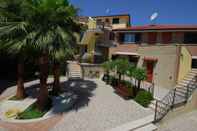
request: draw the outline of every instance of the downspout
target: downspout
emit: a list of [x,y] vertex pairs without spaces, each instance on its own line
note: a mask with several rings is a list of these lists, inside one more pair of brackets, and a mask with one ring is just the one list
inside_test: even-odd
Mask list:
[[176,85],[178,82],[178,80],[180,68],[180,64],[181,52],[181,45],[175,45],[177,46],[176,49],[177,58],[176,61],[176,70],[175,74],[176,80],[175,78],[176,81]]

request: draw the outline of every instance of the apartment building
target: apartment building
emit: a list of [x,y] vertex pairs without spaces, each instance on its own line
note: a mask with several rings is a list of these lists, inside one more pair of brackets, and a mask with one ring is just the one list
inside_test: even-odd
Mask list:
[[109,58],[116,59],[114,58],[121,57],[128,58],[130,62],[134,64],[139,67],[144,67],[147,71],[147,77],[148,75],[147,81],[156,83],[156,85],[170,89],[174,87],[177,82],[181,81],[184,77],[192,68],[196,68],[197,60],[196,61],[197,51],[197,26],[181,25],[148,25],[146,26],[133,26],[125,28],[112,30],[114,38],[115,47],[111,47],[109,50]]

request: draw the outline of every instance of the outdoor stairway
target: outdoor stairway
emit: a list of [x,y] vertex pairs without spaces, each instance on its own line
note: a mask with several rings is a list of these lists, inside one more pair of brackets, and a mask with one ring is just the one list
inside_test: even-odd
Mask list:
[[78,79],[83,79],[81,66],[77,63],[79,62],[72,61],[69,61],[67,66],[68,72],[68,78],[69,80]]
[[176,85],[175,89],[173,89],[161,100],[153,100],[149,106],[149,108],[150,108],[155,111],[155,122],[157,122],[161,120],[172,108],[177,107],[179,106],[187,103],[187,101],[190,97],[194,91],[196,88],[197,90],[197,69],[192,69],[185,77],[183,80]]

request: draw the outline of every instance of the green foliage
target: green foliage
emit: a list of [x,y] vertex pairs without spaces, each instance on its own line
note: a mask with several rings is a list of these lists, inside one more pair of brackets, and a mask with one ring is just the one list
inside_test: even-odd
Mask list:
[[33,104],[29,106],[26,110],[21,113],[18,114],[17,119],[32,119],[39,118],[43,116],[45,115],[43,114],[45,114],[49,111],[52,106],[52,105],[51,101],[50,101],[45,108],[45,110],[43,111],[38,110],[37,105],[36,107],[36,103]]
[[148,107],[148,106],[151,102],[153,99],[153,97],[151,93],[146,91],[139,91],[137,95],[134,100],[138,103],[144,107]]
[[146,70],[142,68],[135,68],[133,71],[133,77],[138,80],[141,81],[146,80],[147,76],[146,75]]
[[126,74],[127,71],[129,66],[129,62],[128,59],[119,59],[115,60],[115,66],[117,70],[117,72],[121,74],[121,75]]
[[133,77],[134,75],[134,71],[136,67],[132,64],[130,64],[127,71],[126,75],[130,77]]
[[[28,59],[32,55],[39,55],[44,52],[48,53],[51,60],[56,61],[60,61],[73,56],[76,45],[76,37],[75,33],[80,32],[80,28],[79,24],[75,21],[77,14],[78,10],[66,0],[5,0],[7,1],[0,0],[0,17],[6,19],[6,21],[0,21],[0,32],[1,44],[0,48],[6,49],[10,54],[19,55],[21,58],[21,54]],[[39,53],[32,53],[30,56],[28,52],[33,50],[37,51]],[[38,56],[34,56],[35,58]]]
[[110,72],[109,71],[113,70],[114,66],[114,62],[112,61],[107,61],[103,63],[102,66],[106,72]]

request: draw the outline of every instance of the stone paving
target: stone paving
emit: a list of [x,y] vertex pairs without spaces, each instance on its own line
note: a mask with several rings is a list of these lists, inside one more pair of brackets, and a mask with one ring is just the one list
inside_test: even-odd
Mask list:
[[[143,108],[132,100],[125,100],[116,94],[115,94],[113,89],[109,86],[106,86],[104,82],[97,80],[91,80],[91,81],[95,82],[97,87],[92,87],[95,88],[92,92],[92,96],[89,97],[89,102],[84,106],[71,111],[66,113],[64,113],[63,119],[52,129],[49,131],[61,131],[65,129],[69,131],[102,131],[117,127],[123,124],[133,121],[137,120],[150,115],[154,113],[151,110]],[[79,86],[84,84],[84,89],[86,84],[82,82],[83,83],[78,83],[79,85],[76,85],[72,88],[79,88],[81,87]],[[77,104],[81,105],[81,102]]]
[[175,118],[165,122],[164,124],[159,127],[158,131],[197,131],[197,110],[184,114],[180,115],[179,116]]
[[[87,79],[83,81],[75,81],[67,82],[65,77],[60,80],[62,81],[66,91],[71,91],[75,93],[78,97],[77,102],[71,110],[66,111],[62,114],[58,113],[55,117],[42,121],[30,123],[8,123],[0,121],[0,127],[7,129],[11,131],[46,131],[50,129],[50,131],[61,131],[65,130],[70,131],[101,131],[106,130],[117,127],[123,124],[137,120],[154,114],[150,109],[146,109],[142,107],[138,104],[131,100],[125,100],[116,94],[114,93],[114,89],[109,86],[105,85],[105,83],[97,79],[90,79],[92,80]],[[16,86],[5,91],[6,95],[4,96],[12,95],[15,91]],[[38,84],[39,81],[33,81],[24,85],[27,87],[34,84]],[[49,81],[53,81],[50,78]]]

